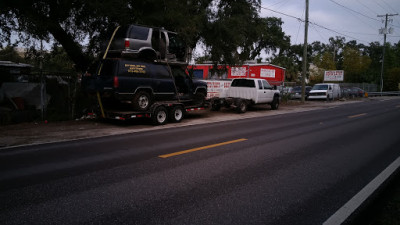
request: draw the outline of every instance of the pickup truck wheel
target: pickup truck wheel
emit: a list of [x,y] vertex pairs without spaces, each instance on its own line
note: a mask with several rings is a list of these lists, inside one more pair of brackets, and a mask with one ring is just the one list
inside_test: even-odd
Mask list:
[[214,111],[219,111],[221,107],[221,105],[217,103],[212,103],[211,106],[211,110]]
[[182,106],[177,106],[173,107],[169,115],[170,117],[170,121],[178,123],[181,122],[184,116],[184,110]]
[[239,113],[245,113],[247,110],[247,105],[246,101],[242,100],[238,100],[236,104],[237,108],[236,106],[236,111]]
[[151,98],[149,93],[144,91],[139,91],[134,97],[132,102],[134,110],[141,111],[147,111],[151,105]]
[[205,94],[201,92],[197,92],[194,96],[194,101],[196,105],[203,105],[205,101]]
[[152,120],[154,125],[163,125],[167,123],[168,113],[167,114],[167,109],[163,106],[158,106],[154,111],[153,115],[152,116]]
[[279,106],[279,99],[276,95],[273,99],[272,103],[271,104],[271,109],[273,110],[277,110]]

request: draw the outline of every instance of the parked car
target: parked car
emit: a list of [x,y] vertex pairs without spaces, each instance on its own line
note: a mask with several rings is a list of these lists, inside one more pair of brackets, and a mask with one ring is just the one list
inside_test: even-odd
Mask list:
[[341,96],[341,90],[339,84],[333,83],[320,83],[322,84],[317,84],[313,86],[309,93],[309,99],[315,99],[330,100],[339,99]]
[[356,87],[352,87],[350,88],[343,88],[343,96],[347,98],[364,97],[365,95],[365,91],[360,88]]
[[[290,92],[291,98],[292,99],[301,99],[302,89],[302,87],[300,86],[296,86],[292,88]],[[309,93],[312,88],[311,86],[305,86],[305,99],[308,99],[309,95]]]
[[124,103],[130,103],[133,109],[137,111],[146,111],[155,101],[166,101],[181,100],[197,102],[199,104],[205,101],[205,97],[207,93],[207,83],[197,80],[193,80],[189,77],[185,66],[170,64],[152,63],[145,61],[134,60],[130,59],[112,58],[108,58],[100,62],[96,74],[86,78],[82,81],[84,87],[87,92],[99,92],[101,95],[105,104]]
[[[110,46],[107,53],[107,57],[120,56],[131,56],[136,58],[154,60],[158,59],[162,61],[175,61],[186,62],[187,54],[187,46],[183,39],[174,32],[168,31],[163,28],[154,28],[136,25],[120,26],[116,28],[115,36],[112,38]],[[102,45],[105,52],[109,41],[108,41]]]

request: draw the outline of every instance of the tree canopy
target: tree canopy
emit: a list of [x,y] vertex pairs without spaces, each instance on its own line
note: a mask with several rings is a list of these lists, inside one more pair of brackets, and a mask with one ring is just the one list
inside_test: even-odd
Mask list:
[[11,43],[13,35],[18,34],[18,41],[28,44],[33,40],[54,40],[62,46],[78,70],[84,71],[99,49],[102,41],[108,39],[117,25],[139,24],[157,27],[163,27],[180,33],[192,49],[201,40],[210,50],[210,58],[217,63],[234,64],[244,60],[253,59],[263,51],[273,51],[288,43],[289,38],[285,36],[281,28],[282,20],[274,18],[260,18],[259,12],[262,0],[191,0],[187,1],[171,0],[160,1],[156,0],[110,0],[96,1],[74,0],[70,1],[64,0],[15,0],[0,2],[0,41]]

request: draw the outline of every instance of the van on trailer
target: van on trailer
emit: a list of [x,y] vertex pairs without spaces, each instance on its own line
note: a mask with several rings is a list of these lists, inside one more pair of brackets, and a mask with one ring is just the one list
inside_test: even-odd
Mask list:
[[309,95],[308,99],[312,100],[313,99],[331,100],[338,99],[341,97],[341,92],[339,84],[331,83],[321,83],[313,86],[313,87],[309,93]]

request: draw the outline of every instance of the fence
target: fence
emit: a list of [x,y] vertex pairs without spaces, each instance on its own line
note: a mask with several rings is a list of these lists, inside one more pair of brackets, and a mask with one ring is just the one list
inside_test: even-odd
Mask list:
[[[33,72],[26,75],[18,75],[14,76],[9,79],[0,81],[0,95],[3,95],[0,99],[0,109],[1,119],[0,124],[7,124],[23,122],[46,120],[54,121],[59,120],[67,120],[76,117],[76,112],[81,111],[83,105],[78,77],[75,73],[71,73],[49,72],[45,71],[41,73],[37,72]],[[12,90],[6,86],[17,87]],[[25,87],[31,87],[28,91]],[[44,96],[42,93],[46,93]]]
[[379,96],[400,96],[400,91],[394,91],[392,92],[368,92],[368,96],[370,97]]

